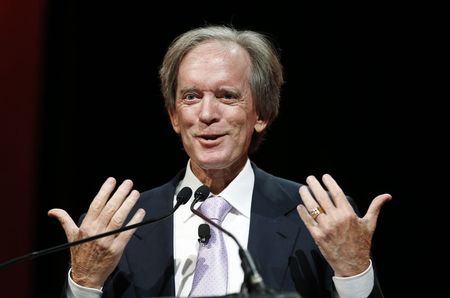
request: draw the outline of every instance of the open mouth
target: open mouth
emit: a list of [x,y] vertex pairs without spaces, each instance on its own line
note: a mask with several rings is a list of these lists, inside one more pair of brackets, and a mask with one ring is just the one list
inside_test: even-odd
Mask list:
[[225,134],[200,134],[202,135],[198,135],[197,138],[201,144],[202,144],[205,146],[215,146],[221,143],[221,138],[225,136]]
[[210,141],[216,140],[222,136],[224,135],[202,135],[199,137],[205,140]]

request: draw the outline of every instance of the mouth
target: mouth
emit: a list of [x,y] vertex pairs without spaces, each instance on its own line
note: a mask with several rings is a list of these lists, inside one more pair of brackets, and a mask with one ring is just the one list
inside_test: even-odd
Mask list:
[[209,141],[213,141],[218,139],[224,135],[212,134],[205,134],[203,135],[199,135],[198,137],[204,140]]
[[213,146],[218,145],[221,141],[221,139],[226,135],[224,134],[200,134],[196,135],[196,137],[199,141],[202,144],[208,146]]

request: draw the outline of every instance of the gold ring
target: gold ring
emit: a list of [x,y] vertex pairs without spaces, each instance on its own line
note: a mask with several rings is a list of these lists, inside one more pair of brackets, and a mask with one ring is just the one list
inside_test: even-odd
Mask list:
[[315,208],[308,212],[313,218],[314,219],[315,219],[322,213],[324,213],[324,210],[319,206],[318,206]]

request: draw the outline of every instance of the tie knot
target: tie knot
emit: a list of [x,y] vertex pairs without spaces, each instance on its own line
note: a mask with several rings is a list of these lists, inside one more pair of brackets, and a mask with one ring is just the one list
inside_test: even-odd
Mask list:
[[207,199],[201,204],[200,209],[203,214],[210,219],[218,221],[220,223],[222,222],[229,211],[231,210],[232,206],[223,198],[219,196],[212,196]]

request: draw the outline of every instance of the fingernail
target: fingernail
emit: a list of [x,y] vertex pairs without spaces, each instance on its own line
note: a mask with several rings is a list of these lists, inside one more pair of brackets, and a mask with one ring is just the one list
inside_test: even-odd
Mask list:
[[140,217],[144,217],[146,212],[145,211],[145,210],[141,208],[141,209],[138,210],[139,214]]

